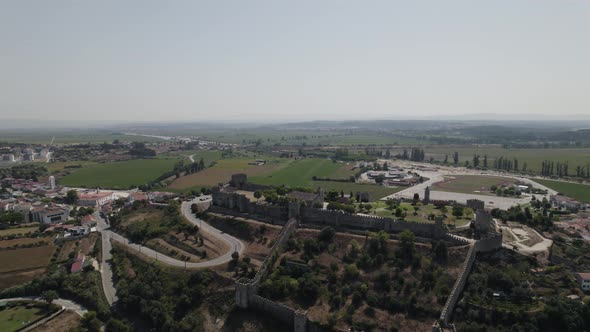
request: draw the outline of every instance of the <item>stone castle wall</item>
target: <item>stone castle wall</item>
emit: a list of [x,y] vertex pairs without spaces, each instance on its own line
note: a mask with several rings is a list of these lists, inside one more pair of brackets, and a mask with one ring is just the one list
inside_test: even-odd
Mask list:
[[407,229],[419,236],[434,238],[440,238],[446,233],[441,223],[425,223],[409,222],[369,215],[354,215],[339,211],[333,211],[304,206],[292,203],[287,206],[280,206],[269,204],[259,204],[255,202],[250,202],[243,194],[218,192],[213,193],[213,204],[210,211],[226,214],[251,218],[256,220],[273,224],[284,225],[290,218],[298,217],[304,224],[332,226],[336,228],[342,228],[374,231],[399,232]]
[[477,252],[487,252],[502,248],[502,234],[493,234],[485,238],[477,241],[470,247],[470,248],[461,270],[461,271],[441,312],[440,319],[441,325],[446,326],[450,319],[455,306],[460,296],[463,291],[475,260]]

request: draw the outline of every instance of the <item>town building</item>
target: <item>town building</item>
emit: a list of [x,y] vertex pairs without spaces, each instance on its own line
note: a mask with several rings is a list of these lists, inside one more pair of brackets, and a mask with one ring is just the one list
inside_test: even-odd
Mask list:
[[79,252],[78,253],[75,258],[74,262],[71,267],[71,273],[77,273],[83,270],[85,262],[85,256],[83,253]]
[[16,162],[16,159],[14,154],[3,154],[1,160],[4,162]]
[[55,190],[56,186],[56,181],[54,176],[50,176],[48,182],[49,180],[49,186],[50,190]]
[[97,191],[86,193],[80,193],[77,202],[77,204],[81,206],[92,207],[96,207],[101,206],[116,199],[116,197],[113,192],[101,192],[97,190]]
[[560,209],[566,209],[575,211],[580,210],[585,208],[584,204],[574,199],[561,195],[554,195],[550,196],[550,201],[552,205]]
[[576,276],[576,279],[580,285],[581,289],[584,291],[590,291],[590,273],[576,273],[575,278]]
[[38,207],[31,210],[31,220],[34,222],[38,222],[46,224],[50,224],[67,221],[69,217],[70,209],[71,208],[64,206],[51,205],[49,206]]

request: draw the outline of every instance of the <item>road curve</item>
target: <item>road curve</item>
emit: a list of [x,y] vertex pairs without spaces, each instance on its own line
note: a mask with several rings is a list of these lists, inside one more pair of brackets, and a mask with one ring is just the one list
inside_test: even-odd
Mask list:
[[199,227],[199,232],[215,238],[227,244],[229,248],[227,252],[217,258],[202,262],[187,262],[176,259],[157,252],[149,248],[131,242],[123,236],[109,230],[104,230],[103,235],[107,240],[114,240],[151,258],[171,266],[191,268],[207,268],[225,264],[232,260],[232,254],[237,251],[241,256],[245,249],[245,245],[238,239],[230,235],[224,233],[209,225],[205,222],[197,218],[192,214],[191,207],[192,203],[198,203],[198,201],[194,200],[189,202],[183,202],[181,206],[182,213],[189,222]]
[[[64,308],[64,309],[71,310],[78,314],[80,316],[82,316],[89,311],[82,306],[70,300],[58,298],[53,301],[52,303],[56,304]],[[0,301],[10,302],[13,301],[25,301],[46,302],[40,297],[31,296],[27,297],[20,297],[14,298],[0,299]]]

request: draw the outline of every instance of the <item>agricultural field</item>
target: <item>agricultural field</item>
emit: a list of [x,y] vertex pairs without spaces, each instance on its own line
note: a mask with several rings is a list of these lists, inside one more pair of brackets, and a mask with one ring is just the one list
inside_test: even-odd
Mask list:
[[495,195],[495,193],[490,192],[490,187],[493,186],[501,187],[503,185],[508,186],[517,183],[515,179],[502,177],[467,175],[460,175],[458,176],[452,176],[446,177],[444,181],[436,183],[432,186],[432,190],[470,194],[488,194]]
[[46,266],[41,268],[24,270],[2,273],[0,273],[0,290],[2,290],[27,283],[45,274],[46,272]]
[[115,189],[126,189],[132,186],[138,186],[154,180],[164,173],[172,170],[175,164],[180,159],[172,158],[157,158],[155,159],[143,159],[106,163],[82,168],[60,179],[59,182],[62,185],[76,187],[86,187],[90,188],[97,187]]
[[111,144],[114,140],[118,140],[121,142],[161,142],[164,140],[158,138],[126,135],[120,133],[98,132],[93,132],[89,133],[76,131],[72,132],[48,132],[24,134],[18,132],[2,131],[0,134],[0,142],[13,143],[38,144],[50,144],[53,138],[55,138],[53,143],[57,145],[91,143],[98,144],[106,142]]
[[222,159],[222,152],[220,151],[195,150],[193,151],[181,151],[169,153],[170,156],[177,156],[183,159],[186,164],[189,164],[190,162],[189,156],[193,156],[195,162],[199,162],[202,157],[206,167],[209,167],[212,163]]
[[38,307],[27,308],[26,306],[14,306],[16,307],[7,308],[3,310],[0,310],[0,331],[7,332],[11,332],[20,330],[24,327],[30,325],[35,322],[43,318],[48,312]]
[[[55,249],[55,245],[51,244],[50,245],[30,248],[10,250],[0,250],[0,273],[10,272],[12,271],[30,269],[44,267],[48,265]],[[21,258],[26,257],[26,260]]]
[[41,237],[39,238],[20,238],[8,240],[4,240],[0,241],[0,249],[24,247],[43,246],[49,245],[54,240],[50,237]]
[[190,175],[181,177],[175,180],[169,185],[167,189],[177,191],[186,191],[205,187],[209,188],[220,183],[227,183],[231,178],[231,174],[242,173],[246,173],[249,177],[248,181],[252,182],[251,179],[257,176],[269,175],[287,165],[290,160],[278,159],[271,159],[264,165],[248,165],[248,163],[254,161],[256,158],[233,158],[218,160],[214,166]]
[[[74,172],[82,168],[98,165],[99,163],[91,161],[76,160],[76,161],[55,162],[53,161],[45,165],[49,173],[54,175],[63,172]],[[71,167],[77,167],[80,166],[80,168],[68,168]]]
[[431,157],[438,161],[443,161],[447,153],[450,162],[452,160],[452,156],[455,151],[459,153],[460,164],[463,165],[465,161],[472,162],[474,153],[481,156],[480,160],[482,163],[484,154],[488,156],[488,166],[492,167],[494,159],[502,156],[509,159],[518,159],[520,169],[526,162],[528,171],[540,172],[542,161],[547,160],[565,162],[569,162],[569,167],[570,173],[575,173],[576,166],[587,166],[590,162],[590,148],[570,148],[526,149],[506,149],[495,146],[485,146],[481,147],[425,147],[426,161]]
[[556,181],[541,179],[534,179],[534,181],[546,186],[561,193],[566,196],[573,198],[581,202],[590,203],[590,185],[566,182]]
[[313,186],[313,177],[324,178],[343,178],[345,179],[354,174],[350,169],[350,165],[334,162],[328,159],[309,158],[293,161],[286,167],[280,169],[270,174],[263,176],[254,176],[248,180],[254,183],[266,185],[276,185],[274,186],[284,185],[292,187],[309,187]]
[[11,228],[0,230],[0,237],[12,235],[16,235],[23,234],[32,233],[40,229],[36,226],[34,227],[27,227]]

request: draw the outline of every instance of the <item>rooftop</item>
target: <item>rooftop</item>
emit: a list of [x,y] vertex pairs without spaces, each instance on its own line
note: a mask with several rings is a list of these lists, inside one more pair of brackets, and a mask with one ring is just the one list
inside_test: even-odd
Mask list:
[[317,196],[317,194],[316,193],[312,193],[297,191],[293,191],[287,194],[287,196],[291,198],[293,198],[304,201],[310,201],[314,200]]

